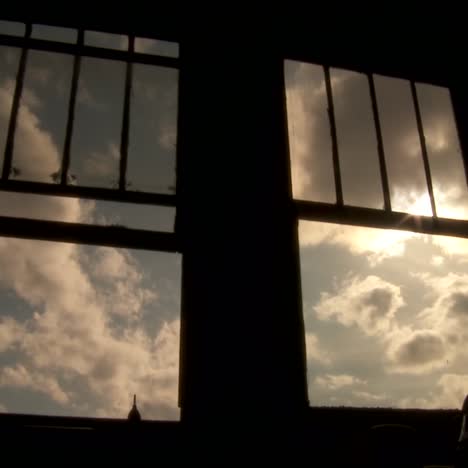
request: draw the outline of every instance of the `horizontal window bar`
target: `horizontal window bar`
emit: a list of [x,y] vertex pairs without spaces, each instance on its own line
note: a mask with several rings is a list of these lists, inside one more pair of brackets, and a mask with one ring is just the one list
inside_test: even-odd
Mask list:
[[428,70],[426,66],[425,69],[421,69],[420,65],[410,66],[400,66],[378,63],[365,58],[360,59],[356,58],[350,58],[348,53],[330,53],[330,51],[323,51],[321,52],[316,49],[312,52],[308,50],[293,50],[287,47],[282,56],[287,59],[319,65],[326,65],[332,68],[338,68],[365,74],[378,74],[395,78],[401,78],[440,86],[449,87],[450,83],[447,72],[434,69]]
[[297,216],[301,219],[313,221],[318,221],[359,226],[409,231],[427,234],[451,236],[455,237],[468,238],[468,221],[443,218],[435,218],[428,216],[418,216],[394,211],[390,212],[376,209],[345,206],[339,206],[332,204],[316,202],[300,201],[294,201]]
[[160,56],[117,50],[108,49],[97,47],[43,40],[9,36],[0,34],[0,44],[17,47],[62,53],[74,55],[86,56],[137,63],[163,66],[173,68],[179,68],[179,59],[174,57]]
[[70,185],[65,186],[57,184],[16,180],[4,180],[0,182],[0,191],[20,192],[80,198],[144,204],[151,204],[165,206],[176,206],[176,195],[143,192],[95,187],[86,187]]
[[82,244],[150,250],[156,250],[170,252],[177,252],[178,250],[175,234],[127,228],[116,226],[105,226],[38,220],[0,216],[0,236],[51,241],[68,242]]

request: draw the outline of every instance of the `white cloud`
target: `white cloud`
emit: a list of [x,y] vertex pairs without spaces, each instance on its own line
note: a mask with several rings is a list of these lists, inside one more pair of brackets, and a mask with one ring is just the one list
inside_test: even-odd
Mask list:
[[399,400],[398,406],[404,408],[422,408],[447,409],[456,408],[461,409],[464,400],[468,392],[468,374],[444,373],[436,382],[434,388],[427,392],[426,396],[409,396]]
[[352,395],[359,400],[365,402],[363,403],[371,404],[380,403],[385,401],[388,400],[388,396],[385,394],[375,394],[370,392],[353,390]]
[[177,134],[175,126],[171,125],[165,122],[159,126],[158,133],[158,141],[161,146],[165,149],[173,152],[176,146]]
[[[128,252],[102,248],[95,250],[95,255],[84,255],[85,249],[71,244],[0,238],[0,285],[4,291],[12,292],[35,312],[29,317],[21,320],[6,316],[0,320],[0,351],[13,350],[16,357],[14,362],[4,366],[0,373],[0,386],[27,389],[45,394],[71,411],[75,408],[86,408],[87,414],[125,417],[130,406],[130,395],[137,393],[143,418],[178,418],[177,399],[178,377],[179,323],[176,312],[152,336],[144,327],[144,322],[132,319],[140,316],[141,309],[158,297],[152,286],[145,286],[141,267]],[[32,172],[36,166],[41,168],[41,173],[55,170],[60,161],[59,152],[49,134],[41,130],[39,121],[26,103],[19,119],[17,142],[15,146],[15,164],[21,166],[26,160]],[[90,216],[90,206],[73,199],[60,199],[49,197],[28,197],[28,203],[20,194],[3,194],[0,203],[0,213],[8,215],[77,221]],[[11,104],[11,91],[0,87],[0,125],[7,121]],[[109,148],[115,160],[116,148]]]
[[440,393],[434,398],[433,405],[441,408],[461,408],[464,400],[468,392],[468,374],[443,374],[437,383]]
[[[109,309],[112,314],[137,319],[144,306],[156,300],[158,296],[154,290],[146,288],[140,287],[143,277],[138,265],[131,255],[127,251],[104,247],[97,247],[94,252],[93,259],[89,258],[94,277],[104,283],[99,287],[103,293],[104,300],[109,303]],[[115,303],[115,297],[119,297],[119,302]]]
[[314,382],[315,384],[333,391],[346,387],[354,386],[359,385],[365,385],[366,381],[358,378],[354,376],[345,374],[336,375],[330,374],[325,375],[316,377]]
[[307,332],[306,335],[306,342],[307,360],[313,360],[325,365],[331,363],[331,358],[330,353],[322,349],[321,349],[318,337],[315,334]]
[[69,402],[69,396],[61,387],[54,377],[45,375],[39,372],[32,372],[24,367],[23,365],[17,365],[14,367],[5,367],[0,372],[0,387],[5,386],[21,388],[28,388],[47,395],[60,404],[65,404]]
[[109,142],[104,152],[99,152],[95,151],[90,153],[88,157],[83,161],[83,166],[86,173],[94,177],[107,177],[116,174],[120,157],[120,153],[119,149],[115,143]]
[[366,255],[371,264],[374,265],[389,257],[400,257],[404,255],[407,241],[419,235],[411,232],[341,225],[317,222],[303,221],[299,221],[299,241],[302,246],[317,246],[321,244],[327,244],[345,247],[354,255]]
[[439,255],[433,255],[431,259],[431,264],[435,266],[441,266],[445,262],[445,258],[443,256]]
[[11,317],[7,317],[0,318],[0,352],[6,351],[17,345],[21,341],[23,333],[23,327],[15,320]]
[[[60,159],[59,153],[50,135],[46,132],[40,129],[40,123],[37,117],[30,109],[27,104],[23,103],[20,107],[15,137],[14,158],[14,166],[21,170],[22,175],[35,180],[41,180],[44,174],[51,174],[57,171]],[[9,119],[11,109],[12,95],[12,91],[8,85],[0,88],[0,125],[6,125]]]
[[376,276],[368,276],[364,278],[357,277],[345,279],[337,288],[334,295],[327,293],[322,293],[319,301],[314,307],[317,317],[322,320],[335,320],[348,327],[357,326],[368,335],[384,335],[392,331],[395,326],[395,314],[404,304],[399,287],[392,284]]
[[86,267],[80,263],[80,249],[72,245],[1,239],[0,246],[0,265],[2,273],[0,283],[11,290],[37,310],[32,319],[21,323],[7,323],[16,333],[3,346],[11,346],[14,339],[23,355],[19,362],[24,363],[3,372],[0,384],[28,388],[46,393],[60,404],[80,402],[80,395],[70,395],[58,385],[57,378],[64,382],[70,378],[81,381],[98,401],[97,406],[100,415],[124,416],[128,408],[130,395],[137,392],[145,417],[177,418],[177,402],[179,321],[166,322],[155,337],[150,337],[140,321],[126,322],[118,328],[112,317],[116,314],[138,314],[148,298],[154,299],[152,292],[145,289],[131,264],[124,263],[120,275],[127,270],[128,276],[121,279],[123,285],[127,279],[131,287],[124,291],[112,283],[111,289],[101,288],[87,272]]

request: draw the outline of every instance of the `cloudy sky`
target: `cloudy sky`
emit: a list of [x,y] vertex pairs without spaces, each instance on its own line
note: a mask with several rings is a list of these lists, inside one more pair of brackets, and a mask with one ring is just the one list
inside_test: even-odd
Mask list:
[[[13,239],[0,238],[0,411],[64,415],[126,417],[135,392],[144,418],[178,419],[177,399],[180,315],[180,256],[174,254]],[[61,163],[72,69],[72,56],[35,51],[29,52],[13,155],[14,179],[53,182]],[[74,183],[87,186],[117,187],[125,66],[121,63],[84,57],[81,67],[70,168]],[[131,189],[174,194],[175,176],[175,147],[177,95],[177,70],[135,64],[133,79],[128,172],[128,184]],[[54,197],[4,193],[0,196],[0,215],[104,224],[173,231],[174,209]],[[4,148],[19,55],[19,49],[0,46],[0,147]],[[85,36],[88,43],[120,48],[126,38],[91,35]],[[67,40],[66,32],[34,29],[33,36]],[[161,51],[161,45],[150,41],[138,41],[138,48],[145,52]]]
[[[468,261],[468,241],[427,235],[300,221],[299,230],[303,299],[308,365],[309,398],[312,405],[342,405],[443,408],[460,407],[468,388]],[[336,202],[326,96],[322,67],[289,61],[285,65],[287,88],[288,115],[294,198],[330,202]],[[331,79],[335,108],[345,204],[382,209],[383,200],[370,98],[365,75],[341,70],[331,70]],[[409,82],[377,75],[375,81],[383,135],[393,209],[418,214],[431,215]],[[446,89],[418,84],[417,89],[430,159],[438,216],[466,219],[468,214],[467,191],[449,94]]]

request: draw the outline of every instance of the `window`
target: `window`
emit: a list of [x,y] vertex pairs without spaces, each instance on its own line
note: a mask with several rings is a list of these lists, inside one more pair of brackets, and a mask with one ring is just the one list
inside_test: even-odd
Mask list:
[[0,410],[19,413],[86,416],[125,417],[135,392],[145,419],[179,419],[178,392],[181,263],[176,226],[176,180],[178,84],[178,45],[158,40],[159,50],[149,39],[41,25],[0,22],[0,130],[1,162],[0,197],[0,306]]
[[293,194],[298,214],[302,285],[308,366],[309,398],[312,405],[447,408],[459,408],[466,393],[468,375],[464,366],[466,342],[466,270],[468,197],[466,180],[449,90],[445,87],[286,60],[285,71]]

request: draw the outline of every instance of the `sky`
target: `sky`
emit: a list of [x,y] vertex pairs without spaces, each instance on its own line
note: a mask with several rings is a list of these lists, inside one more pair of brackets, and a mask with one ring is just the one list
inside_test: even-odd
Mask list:
[[[303,310],[306,331],[307,371],[310,404],[320,406],[368,406],[412,408],[460,408],[468,389],[468,281],[468,240],[395,231],[300,221],[299,232]],[[287,60],[285,67],[289,136],[294,199],[336,202],[325,86],[322,67]],[[374,125],[366,75],[332,68],[331,75],[345,204],[382,209],[383,202]],[[388,77],[374,76],[387,165],[392,206],[394,210],[431,216],[431,212],[409,82]],[[448,89],[417,83],[417,88],[433,181],[438,216],[466,219],[468,214],[467,187]]]
[[[0,238],[0,412],[126,418],[136,392],[140,411],[144,419],[178,420],[178,397],[181,259],[178,254],[79,245],[8,238]],[[19,112],[12,163],[15,179],[53,183],[61,164],[73,61],[71,56],[30,50]],[[78,90],[70,168],[73,184],[117,188],[125,67],[122,63],[83,57]],[[161,193],[175,193],[175,149],[177,94],[177,70],[135,64],[133,76],[129,154],[127,180],[129,189]],[[3,192],[0,198],[0,215],[144,228],[173,232],[175,211],[170,208]],[[0,46],[0,147],[4,148],[19,57],[19,49]],[[84,40],[91,45],[120,48],[126,38],[87,33]],[[140,51],[174,54],[174,46],[140,38],[135,46]],[[32,36],[73,42],[68,31],[34,27]],[[9,24],[11,34],[18,30]]]

